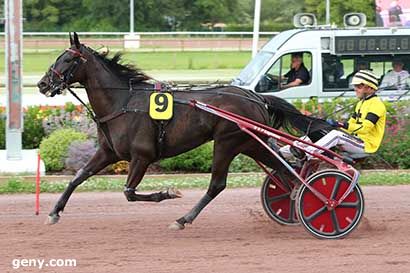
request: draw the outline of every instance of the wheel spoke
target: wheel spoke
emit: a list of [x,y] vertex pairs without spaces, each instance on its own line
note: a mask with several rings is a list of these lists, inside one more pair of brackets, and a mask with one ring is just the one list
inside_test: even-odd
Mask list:
[[272,197],[268,197],[267,200],[270,204],[271,203],[275,201],[283,200],[284,199],[289,198],[290,194],[291,193],[286,193],[284,194],[279,195]]
[[357,208],[360,204],[360,202],[358,201],[354,202],[344,202],[338,205],[337,208]]
[[342,178],[339,174],[338,176],[337,174],[336,179],[330,198],[331,200],[336,198],[336,196],[338,192],[341,182]]
[[296,219],[294,219],[295,217],[295,202],[291,199],[290,198],[289,214],[289,219],[293,221]]
[[340,231],[340,229],[336,213],[337,212],[333,209],[331,212],[331,216],[333,225],[334,228],[336,233],[339,233]]
[[327,210],[326,206],[323,206],[308,217],[305,218],[308,223],[309,223],[319,216],[324,212]]

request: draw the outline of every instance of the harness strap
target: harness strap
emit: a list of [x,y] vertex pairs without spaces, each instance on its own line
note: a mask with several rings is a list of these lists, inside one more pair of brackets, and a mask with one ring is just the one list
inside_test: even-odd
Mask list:
[[127,112],[125,109],[123,109],[120,111],[114,112],[105,116],[101,118],[99,118],[99,122],[102,123],[104,123],[110,120],[114,119],[123,114]]
[[166,134],[165,127],[168,123],[165,123],[162,119],[160,122],[159,120],[158,131],[159,129],[158,134],[157,149],[158,151],[157,160],[161,158],[164,148],[164,143]]
[[93,112],[81,98],[72,90],[70,86],[67,87],[67,88],[72,95],[85,107],[88,113],[95,123],[96,121],[97,125],[99,123],[96,117]]
[[95,116],[93,112],[81,98],[69,87],[67,87],[67,88],[72,95],[85,107],[88,113],[92,119],[96,124],[98,129],[99,129],[106,140],[109,147],[113,152],[114,150],[111,138],[109,137],[104,129],[101,125],[102,125],[99,119]]

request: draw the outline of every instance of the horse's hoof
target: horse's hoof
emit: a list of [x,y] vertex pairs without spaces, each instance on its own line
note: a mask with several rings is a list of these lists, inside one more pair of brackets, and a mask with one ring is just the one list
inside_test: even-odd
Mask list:
[[179,198],[183,197],[183,194],[178,190],[174,188],[170,188],[167,190],[168,196],[169,194],[170,199]]
[[60,216],[56,214],[54,215],[49,215],[46,220],[45,223],[47,225],[51,225],[55,224],[59,221],[60,217]]
[[185,226],[177,222],[172,223],[171,226],[170,224],[168,228],[171,230],[182,230],[186,227]]

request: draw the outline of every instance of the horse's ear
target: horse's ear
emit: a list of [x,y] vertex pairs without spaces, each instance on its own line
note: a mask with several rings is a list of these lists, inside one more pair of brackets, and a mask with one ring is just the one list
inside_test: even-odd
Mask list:
[[79,38],[76,32],[74,32],[74,43],[77,48],[80,49],[81,44],[80,43]]
[[71,32],[69,32],[70,44],[71,47],[74,43],[73,36],[72,38]]

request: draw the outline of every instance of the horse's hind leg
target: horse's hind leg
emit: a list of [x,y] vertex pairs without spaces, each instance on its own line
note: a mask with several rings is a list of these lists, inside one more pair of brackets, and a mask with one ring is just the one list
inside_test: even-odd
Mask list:
[[100,148],[88,162],[84,167],[77,171],[75,176],[69,183],[67,187],[56,203],[52,211],[50,212],[46,223],[49,224],[53,224],[57,223],[60,217],[59,213],[64,210],[65,206],[71,195],[76,188],[78,186],[88,178],[97,173],[101,170],[108,165],[117,161],[118,159],[111,153],[104,150]]
[[177,220],[169,226],[170,229],[179,230],[184,229],[186,223],[191,224],[194,220],[205,207],[221,192],[226,188],[226,183],[229,166],[233,159],[238,153],[234,151],[238,146],[231,145],[219,143],[217,144],[215,141],[214,150],[214,157],[212,167],[212,174],[210,184],[207,192],[193,208],[186,214],[182,217]]
[[126,184],[125,186],[124,193],[128,201],[132,202],[137,201],[144,201],[159,202],[166,199],[170,199],[177,198],[181,197],[181,193],[177,190],[169,189],[168,190],[150,194],[136,194],[135,191],[136,188],[141,181],[145,173],[148,166],[149,166],[149,162],[142,159],[133,159],[130,163],[130,169]]

